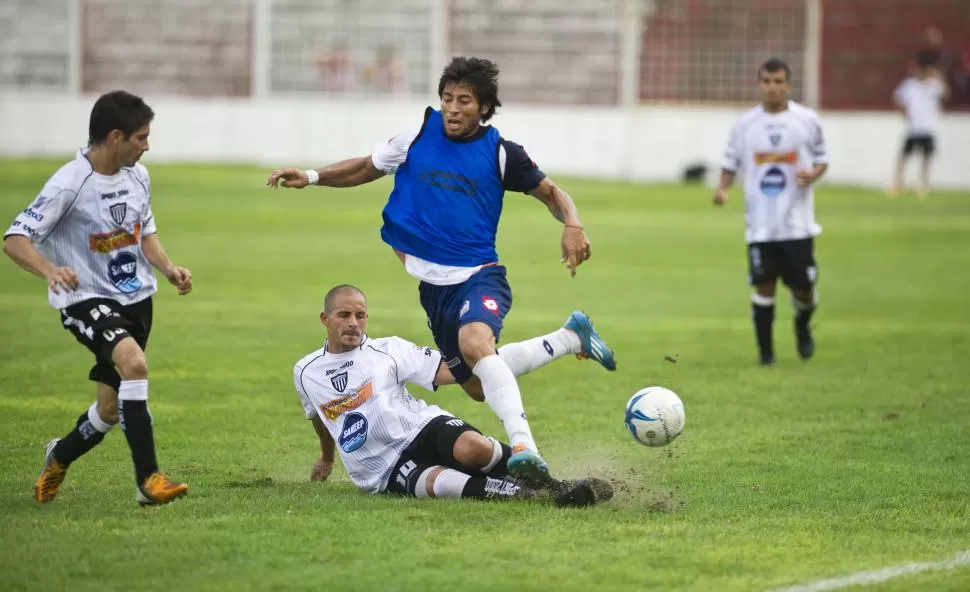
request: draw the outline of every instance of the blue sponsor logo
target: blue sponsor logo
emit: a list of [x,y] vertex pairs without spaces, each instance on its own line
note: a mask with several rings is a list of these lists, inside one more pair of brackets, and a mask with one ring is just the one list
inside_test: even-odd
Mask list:
[[36,211],[30,207],[29,207],[22,211],[27,216],[38,222],[42,222],[44,220],[44,216]]
[[128,294],[138,291],[141,287],[142,283],[137,276],[137,261],[134,255],[128,252],[121,252],[108,263],[108,273],[110,280],[113,284],[120,292]]
[[760,184],[761,192],[768,197],[778,197],[785,189],[787,185],[787,179],[783,171],[777,167],[770,167],[763,175]]
[[354,412],[347,415],[342,425],[341,432],[338,439],[338,443],[342,450],[347,453],[353,452],[363,446],[367,438],[368,424],[367,420],[362,414]]

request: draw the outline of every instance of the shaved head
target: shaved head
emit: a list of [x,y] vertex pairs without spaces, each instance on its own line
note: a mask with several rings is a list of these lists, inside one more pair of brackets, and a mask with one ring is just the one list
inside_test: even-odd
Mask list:
[[351,293],[358,294],[366,303],[366,298],[361,290],[350,284],[342,284],[332,288],[325,296],[324,305],[324,313],[328,315],[332,312],[336,298],[340,295],[347,293]]

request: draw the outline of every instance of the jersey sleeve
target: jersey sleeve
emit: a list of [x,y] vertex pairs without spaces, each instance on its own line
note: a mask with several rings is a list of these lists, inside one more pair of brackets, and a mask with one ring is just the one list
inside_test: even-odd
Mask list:
[[741,168],[743,149],[743,129],[740,121],[736,123],[729,136],[727,145],[723,156],[721,168],[727,172],[735,173]]
[[142,235],[146,236],[157,233],[157,229],[151,205],[151,183],[147,168],[140,164],[136,164],[135,169],[135,175],[139,182],[143,184],[145,190],[148,196],[148,205],[140,221],[142,228]]
[[828,157],[823,130],[820,119],[816,113],[812,113],[810,120],[810,127],[809,150],[811,154],[813,164],[828,164]]
[[907,82],[905,81],[897,85],[892,94],[892,98],[896,104],[901,106],[905,106],[906,104],[905,90]]
[[35,243],[43,242],[71,206],[77,195],[76,191],[70,188],[66,188],[53,181],[49,181],[30,205],[17,215],[5,233],[4,238],[13,235],[20,235],[28,237]]
[[502,139],[499,159],[503,177],[503,187],[508,191],[528,193],[536,188],[546,176],[543,172],[530,157],[522,146],[516,143]]
[[375,168],[389,175],[396,173],[398,167],[405,162],[409,148],[420,131],[420,127],[401,132],[380,145],[376,146],[371,156],[372,162]]
[[398,367],[398,378],[401,383],[410,382],[428,390],[435,390],[434,381],[441,363],[441,353],[429,347],[418,346],[406,340],[394,337],[389,340],[388,353],[396,360]]
[[298,363],[294,368],[294,383],[300,399],[306,418],[311,419],[317,415],[316,411],[305,389],[302,379],[304,368]]

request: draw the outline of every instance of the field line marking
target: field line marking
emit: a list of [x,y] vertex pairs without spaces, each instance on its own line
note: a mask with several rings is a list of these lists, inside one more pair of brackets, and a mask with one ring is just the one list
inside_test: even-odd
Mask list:
[[838,578],[818,580],[804,584],[790,587],[776,589],[772,592],[820,592],[840,589],[852,586],[875,584],[899,577],[929,571],[949,570],[970,565],[970,550],[957,552],[952,558],[937,562],[909,563],[873,570],[856,572]]

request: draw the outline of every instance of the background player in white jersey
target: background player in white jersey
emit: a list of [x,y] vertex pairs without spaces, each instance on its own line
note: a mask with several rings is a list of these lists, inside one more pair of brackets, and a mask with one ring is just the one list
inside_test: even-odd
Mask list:
[[791,69],[780,59],[770,59],[761,66],[758,73],[761,104],[742,115],[732,130],[723,161],[720,183],[712,199],[717,206],[728,201],[728,190],[740,168],[744,169],[745,218],[750,280],[755,289],[752,299],[754,325],[762,365],[773,365],[775,360],[772,331],[775,311],[775,287],[779,276],[790,289],[795,310],[795,329],[798,353],[805,360],[814,354],[814,343],[809,324],[817,303],[816,283],[819,273],[814,256],[813,238],[821,233],[821,227],[815,222],[812,184],[823,176],[827,168],[827,157],[821,124],[816,112],[788,99],[791,89]]
[[[507,362],[496,354],[496,345],[512,302],[512,292],[496,251],[496,235],[506,191],[524,192],[540,200],[563,225],[561,244],[562,259],[574,276],[578,265],[590,257],[590,245],[572,199],[540,171],[521,146],[502,137],[497,129],[487,124],[501,103],[498,97],[498,66],[486,59],[457,57],[445,69],[439,81],[440,110],[427,107],[421,126],[393,137],[369,155],[339,162],[316,170],[280,169],[273,172],[266,184],[300,189],[309,185],[351,187],[374,181],[387,174],[394,174],[394,188],[383,211],[382,239],[395,251],[409,274],[419,280],[420,299],[436,342],[458,382],[473,399],[485,401],[501,420],[516,451],[509,462],[512,473],[537,475],[549,469],[539,453],[527,419],[517,381]],[[585,317],[574,317],[568,322],[583,340],[583,354],[612,371],[616,366],[614,356]],[[528,357],[542,358],[543,348],[537,343]]]
[[920,173],[920,184],[916,194],[919,198],[925,197],[929,190],[931,161],[934,156],[942,102],[948,98],[949,88],[942,74],[934,65],[933,57],[920,54],[915,74],[907,78],[898,85],[893,94],[893,100],[906,116],[906,137],[898,159],[893,184],[890,190],[891,197],[900,194],[904,188],[905,167],[909,156],[916,150],[922,154]]
[[96,446],[120,419],[135,467],[136,499],[143,505],[165,504],[187,493],[187,484],[174,482],[158,469],[151,416],[148,407],[148,370],[144,352],[152,325],[152,296],[157,288],[151,266],[156,267],[182,295],[192,291],[191,272],[172,263],[159,240],[151,207],[150,181],[147,169],[137,161],[149,148],[148,138],[154,114],[141,98],[124,91],[112,91],[98,98],[90,114],[88,146],[51,176],[36,199],[18,215],[4,236],[4,252],[23,268],[47,281],[49,305],[59,310],[64,327],[95,355],[96,362],[88,377],[97,384],[97,400],[79,418],[69,434],[48,444],[43,469],[33,488],[37,503],[52,502],[72,462]]
[[487,499],[553,499],[562,506],[583,506],[611,498],[613,489],[608,482],[593,478],[576,481],[557,481],[545,474],[540,482],[517,481],[509,476],[506,464],[512,450],[435,405],[410,396],[404,384],[411,382],[430,390],[456,381],[439,352],[395,337],[372,339],[366,335],[368,318],[366,299],[361,291],[350,285],[339,285],[327,292],[320,318],[329,335],[324,346],[301,359],[294,367],[294,381],[307,418],[311,420],[321,444],[321,457],[314,464],[311,480],[326,480],[334,465],[336,444],[349,476],[357,487],[368,493],[388,492],[421,498],[440,497]]

